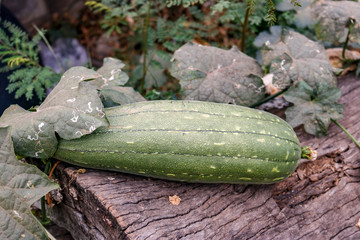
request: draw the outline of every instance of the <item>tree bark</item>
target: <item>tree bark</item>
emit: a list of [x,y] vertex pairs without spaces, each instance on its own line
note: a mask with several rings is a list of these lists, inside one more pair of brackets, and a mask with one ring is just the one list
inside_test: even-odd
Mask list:
[[[78,167],[61,164],[57,170],[57,178],[61,186],[62,201],[51,209],[51,218],[57,224],[69,230],[75,239],[194,239],[360,239],[359,221],[360,217],[360,151],[351,141],[335,124],[331,124],[327,137],[316,138],[305,133],[302,128],[297,128],[296,132],[303,146],[310,146],[317,150],[319,157],[316,161],[302,163],[292,176],[277,184],[265,185],[199,184],[190,184],[159,180],[112,172],[87,169],[85,173],[78,173]],[[344,119],[339,121],[355,138],[360,139],[360,81],[353,75],[348,75],[339,79],[339,84],[343,95],[340,100],[344,107]],[[169,197],[173,196],[181,198],[179,205],[169,201]]]

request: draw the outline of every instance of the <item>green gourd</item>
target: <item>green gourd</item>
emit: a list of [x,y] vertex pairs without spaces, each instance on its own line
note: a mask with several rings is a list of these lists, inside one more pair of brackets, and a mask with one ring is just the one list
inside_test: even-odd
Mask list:
[[69,163],[84,167],[117,171],[163,179],[190,182],[219,183],[240,183],[263,184],[277,182],[289,176],[295,169],[301,156],[301,148],[298,140],[291,126],[275,115],[262,111],[234,105],[195,101],[171,101],[166,100],[141,102],[106,109],[105,111],[110,127],[96,129],[93,133],[74,140],[60,140],[59,145],[54,157]]

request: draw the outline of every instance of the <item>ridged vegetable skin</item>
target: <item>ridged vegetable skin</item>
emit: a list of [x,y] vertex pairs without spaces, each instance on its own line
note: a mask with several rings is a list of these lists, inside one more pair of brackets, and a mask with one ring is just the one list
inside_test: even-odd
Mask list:
[[111,127],[98,129],[93,133],[74,140],[60,140],[58,150],[53,157],[79,166],[116,171],[165,179],[192,182],[223,183],[247,183],[260,184],[277,182],[289,176],[296,167],[301,155],[301,149],[297,138],[293,130],[285,121],[274,115],[262,111],[234,105],[194,101],[147,101],[106,109],[106,114]]

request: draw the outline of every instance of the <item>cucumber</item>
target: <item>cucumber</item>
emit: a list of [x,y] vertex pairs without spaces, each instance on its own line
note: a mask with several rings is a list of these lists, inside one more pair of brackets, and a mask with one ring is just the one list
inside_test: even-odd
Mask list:
[[164,179],[191,182],[218,183],[242,183],[263,184],[277,182],[289,176],[296,168],[301,155],[301,149],[299,141],[291,127],[284,121],[278,117],[266,112],[234,105],[195,101],[165,101],[156,101],[140,102],[106,109],[105,112],[110,124],[109,127],[96,129],[92,134],[73,140],[60,140],[54,157],[64,161],[78,166],[116,171]]

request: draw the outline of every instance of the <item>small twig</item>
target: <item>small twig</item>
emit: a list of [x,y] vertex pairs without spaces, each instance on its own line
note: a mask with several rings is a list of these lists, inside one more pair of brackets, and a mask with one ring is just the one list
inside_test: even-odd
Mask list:
[[60,61],[56,55],[53,49],[43,33],[34,23],[33,26],[41,37],[47,46],[54,57],[57,63],[60,68],[61,72],[64,73],[64,69]]
[[143,73],[142,78],[140,84],[139,92],[142,93],[144,92],[145,81],[147,70],[147,65],[146,67],[147,61],[147,52],[148,30],[150,22],[151,4],[151,0],[149,0],[148,3],[147,15],[146,15],[144,31],[143,48],[143,55],[144,53],[143,62]]
[[250,6],[247,6],[246,12],[245,15],[245,19],[243,25],[241,41],[240,49],[243,53],[245,49],[245,44],[247,33],[246,35],[247,30],[247,26],[250,13]]

